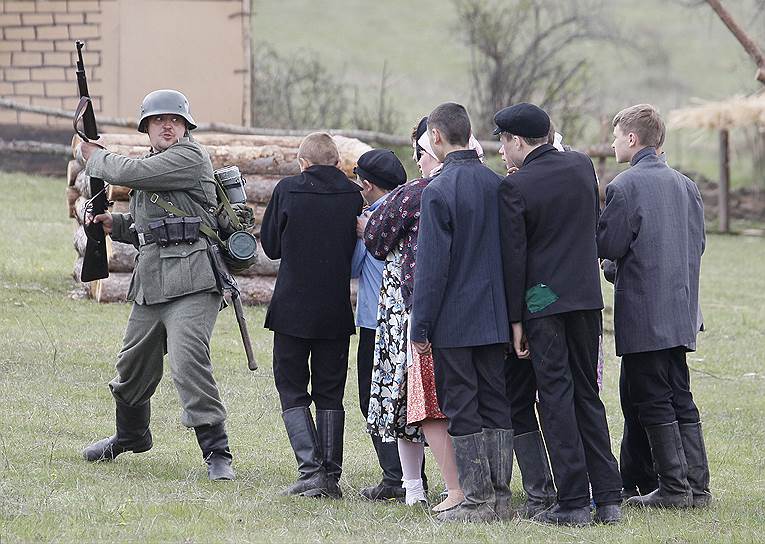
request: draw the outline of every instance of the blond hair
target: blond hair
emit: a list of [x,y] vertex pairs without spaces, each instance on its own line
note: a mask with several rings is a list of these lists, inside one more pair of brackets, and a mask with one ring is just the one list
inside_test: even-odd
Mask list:
[[624,109],[617,113],[613,120],[613,126],[618,127],[626,134],[631,132],[637,135],[640,144],[645,146],[658,147],[664,143],[665,125],[656,108],[649,104],[639,104]]
[[300,145],[296,156],[305,160],[314,165],[321,165],[336,166],[340,160],[338,148],[330,135],[324,132],[315,132],[305,136]]

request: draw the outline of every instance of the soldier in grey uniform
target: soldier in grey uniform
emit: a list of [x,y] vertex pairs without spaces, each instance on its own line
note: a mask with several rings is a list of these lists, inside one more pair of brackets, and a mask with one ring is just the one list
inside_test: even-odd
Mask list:
[[94,143],[81,144],[87,174],[131,189],[129,212],[98,214],[93,220],[101,223],[113,241],[135,245],[139,253],[129,288],[128,299],[134,302],[116,365],[117,375],[109,384],[116,403],[116,434],[85,447],[84,456],[88,461],[109,461],[124,452],[142,453],[152,448],[150,424],[150,400],[162,376],[164,354],[168,355],[172,377],[182,404],[181,424],[194,428],[211,480],[230,480],[234,478],[232,459],[224,426],[226,411],[213,375],[210,357],[210,340],[222,299],[207,250],[209,242],[204,236],[174,244],[166,244],[151,233],[150,225],[171,215],[156,202],[168,202],[214,229],[218,228],[214,210],[217,201],[211,161],[204,147],[194,141],[189,132],[196,127],[185,96],[176,90],[159,90],[146,95],[141,106],[138,131],[148,134],[152,150],[145,158],[135,159],[112,153]]

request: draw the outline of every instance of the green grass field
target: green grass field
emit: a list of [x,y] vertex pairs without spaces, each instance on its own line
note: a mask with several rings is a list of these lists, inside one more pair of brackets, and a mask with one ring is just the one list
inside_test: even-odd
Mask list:
[[[690,357],[694,393],[703,415],[716,504],[708,511],[648,512],[629,510],[620,526],[579,529],[555,528],[524,521],[472,526],[438,524],[425,512],[395,504],[372,504],[359,499],[358,488],[377,482],[379,470],[358,409],[355,370],[351,364],[346,393],[347,416],[342,501],[283,498],[275,494],[295,477],[295,463],[282,426],[270,365],[271,336],[261,328],[263,308],[247,308],[261,368],[255,373],[247,371],[232,310],[221,313],[212,346],[216,374],[231,417],[228,423],[238,477],[237,481],[209,483],[193,433],[179,425],[179,405],[169,376],[161,383],[153,402],[154,449],[142,455],[125,454],[112,464],[86,464],[80,457],[82,446],[113,431],[113,402],[106,386],[113,373],[113,363],[130,308],[124,304],[101,305],[71,298],[72,221],[66,217],[63,180],[0,173],[0,399],[3,403],[0,430],[0,542],[87,542],[104,541],[189,542],[657,542],[665,543],[762,542],[765,514],[765,374],[762,357],[765,352],[765,239],[759,238],[710,236],[703,266],[702,300],[708,331],[701,336],[699,351]],[[617,391],[618,362],[613,355],[613,339],[608,336],[604,396],[615,450],[622,430]],[[442,487],[432,458],[428,452],[429,473],[436,489]],[[512,484],[516,501],[523,499],[517,470]]]

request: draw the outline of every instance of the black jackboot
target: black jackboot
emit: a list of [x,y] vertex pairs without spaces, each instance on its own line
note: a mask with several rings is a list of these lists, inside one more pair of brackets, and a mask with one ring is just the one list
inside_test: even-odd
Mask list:
[[326,473],[327,485],[327,496],[338,499],[342,498],[342,493],[339,483],[342,471],[345,411],[341,410],[317,410],[317,426],[323,457],[323,465]]
[[682,443],[688,467],[688,481],[692,490],[694,507],[708,507],[712,501],[712,495],[709,488],[710,480],[710,475],[706,450],[701,426],[701,422],[687,424],[680,424],[679,426]]
[[512,477],[513,457],[513,429],[483,429],[484,442],[495,496],[494,511],[501,521],[508,519],[512,516],[510,482]]
[[371,437],[377,456],[379,464],[383,471],[383,477],[380,483],[375,486],[366,487],[360,491],[361,496],[369,500],[403,500],[405,497],[405,490],[402,486],[402,473],[398,451],[397,442],[383,442],[380,436],[371,436]]
[[515,454],[521,474],[523,487],[527,497],[526,503],[516,512],[520,517],[528,519],[551,507],[556,502],[556,493],[544,442],[540,430],[515,435],[513,443]]
[[228,439],[223,422],[212,425],[203,425],[194,428],[198,443],[202,451],[203,458],[208,467],[208,478],[211,480],[232,480],[236,477],[232,467],[232,455],[229,448]]
[[130,406],[116,400],[116,434],[87,446],[82,453],[86,461],[111,461],[120,454],[129,451],[140,453],[147,451],[152,448],[152,436],[149,429],[150,417],[150,400],[139,406]]
[[327,492],[327,476],[322,461],[322,455],[316,427],[308,407],[296,407],[284,411],[282,415],[287,433],[298,464],[299,476],[297,481],[282,491],[282,495],[300,495],[313,497],[324,496]]
[[634,506],[655,507],[686,508],[692,506],[693,496],[688,480],[688,466],[682,442],[678,423],[676,422],[648,427],[645,427],[659,479],[659,485],[658,489],[646,495],[629,498],[625,504]]
[[465,496],[464,501],[457,507],[439,514],[436,518],[441,521],[468,522],[484,522],[496,520],[494,487],[492,483],[492,475],[487,456],[483,433],[476,433],[471,435],[451,437],[454,447],[459,480]]

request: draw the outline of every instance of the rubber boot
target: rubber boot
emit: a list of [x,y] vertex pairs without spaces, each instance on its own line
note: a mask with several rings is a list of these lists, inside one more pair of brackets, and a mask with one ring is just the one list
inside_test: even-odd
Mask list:
[[327,488],[327,496],[338,499],[342,498],[342,492],[339,483],[342,471],[345,411],[341,410],[317,410],[317,426],[323,458],[323,466],[326,472]]
[[516,458],[521,474],[523,487],[527,497],[525,504],[516,511],[521,518],[529,519],[552,507],[556,500],[556,493],[544,442],[540,430],[515,435],[513,443]]
[[362,489],[360,493],[363,497],[369,500],[390,501],[390,500],[399,501],[405,497],[405,491],[402,485],[402,473],[398,451],[396,442],[383,442],[380,436],[371,436],[371,437],[377,456],[379,464],[383,471],[383,478],[379,484]]
[[212,425],[206,425],[198,426],[194,428],[197,440],[201,450],[203,458],[207,466],[208,476],[209,480],[215,481],[222,480],[231,480],[235,479],[235,474],[232,467],[232,455],[229,448],[228,439],[225,429],[225,424],[222,422]]
[[482,522],[493,521],[497,519],[494,509],[495,498],[489,463],[486,452],[483,433],[477,433],[469,435],[452,437],[459,479],[465,498],[463,502],[455,508],[441,513],[436,518],[441,521],[458,522]]
[[625,504],[633,506],[654,507],[685,508],[692,506],[693,496],[688,480],[688,466],[682,442],[678,423],[675,421],[671,423],[647,427],[646,430],[659,479],[659,485],[658,489],[646,495],[629,498]]
[[282,415],[286,430],[297,461],[299,474],[298,480],[282,491],[281,495],[298,495],[315,497],[325,495],[327,491],[327,475],[322,462],[322,455],[317,431],[309,407],[296,407],[284,411]]
[[543,511],[534,517],[534,520],[544,523],[554,525],[576,526],[578,527],[590,525],[592,522],[592,514],[590,506],[571,508],[564,508],[558,503],[551,508]]
[[130,451],[134,453],[140,453],[150,450],[153,444],[151,433],[149,429],[150,417],[150,400],[139,406],[131,406],[116,400],[116,433],[112,436],[96,442],[86,447],[83,452],[84,458],[88,461],[111,461],[122,453]]
[[705,444],[700,422],[688,424],[680,424],[679,426],[682,443],[688,467],[688,481],[692,491],[694,507],[708,507],[712,501],[712,495],[709,488],[710,480],[710,475]]
[[512,475],[513,459],[513,429],[484,429],[483,434],[487,457],[490,469],[492,483],[495,497],[494,508],[495,513],[500,520],[506,520],[512,516],[510,483]]

